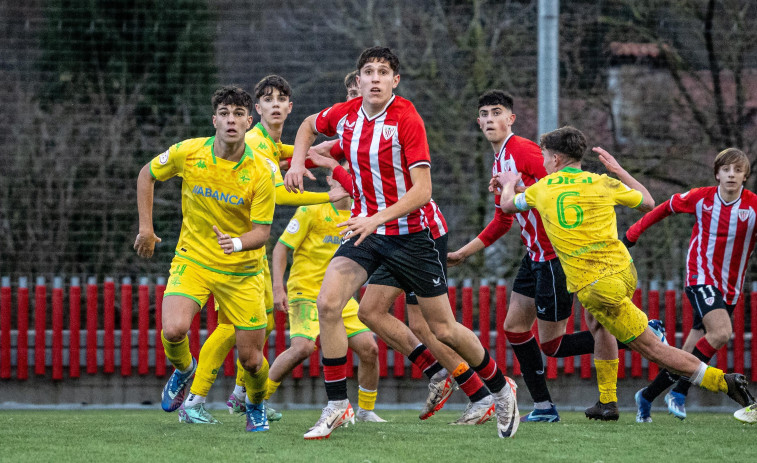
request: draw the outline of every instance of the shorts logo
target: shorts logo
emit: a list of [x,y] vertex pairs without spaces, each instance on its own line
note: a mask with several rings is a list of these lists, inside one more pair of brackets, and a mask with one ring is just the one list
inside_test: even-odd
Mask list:
[[748,219],[752,214],[752,210],[750,209],[739,209],[738,214],[739,220],[743,222],[744,221]]
[[397,130],[397,126],[389,126],[385,125],[382,130],[383,138],[387,140],[393,137]]
[[299,229],[300,225],[297,219],[292,219],[285,230],[289,233],[292,234],[296,233]]
[[350,235],[354,232],[352,230],[348,230],[343,236],[342,243],[342,245],[346,244],[350,239]]
[[711,306],[714,304],[715,300],[715,298],[713,297],[708,297],[704,299],[706,300],[705,301],[706,305]]
[[165,165],[168,162],[169,158],[169,151],[171,150],[167,150],[159,156],[159,162],[161,165]]
[[546,312],[546,307],[541,307],[537,306],[537,312],[540,314],[545,314]]
[[434,286],[439,286],[441,283],[441,277],[437,277],[437,278],[432,279],[432,281],[434,284]]

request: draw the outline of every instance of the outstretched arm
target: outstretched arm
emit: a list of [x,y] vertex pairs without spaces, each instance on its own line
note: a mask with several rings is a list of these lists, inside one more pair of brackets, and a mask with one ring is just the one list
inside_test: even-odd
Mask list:
[[591,149],[599,155],[599,159],[609,172],[614,173],[618,178],[622,182],[629,187],[642,193],[643,198],[641,204],[635,208],[642,212],[650,212],[654,207],[655,203],[653,198],[646,188],[626,171],[609,152],[600,147],[595,147]]
[[653,209],[632,225],[625,234],[625,238],[624,242],[628,248],[634,245],[644,231],[656,223],[661,221],[666,217],[673,214],[673,212],[670,206],[670,200],[668,200]]
[[150,172],[150,167],[148,163],[140,171],[137,182],[137,198],[139,217],[139,231],[133,247],[140,258],[149,258],[153,255],[155,244],[163,241],[154,232],[152,216],[153,209],[154,187],[155,181]]
[[305,167],[305,161],[308,150],[312,145],[316,138],[318,133],[315,124],[317,113],[307,117],[300,126],[297,133],[294,145],[294,150],[291,162],[291,167],[288,171],[284,180],[286,189],[291,192],[300,192],[304,191],[303,182],[303,177],[306,176],[312,180],[316,178]]

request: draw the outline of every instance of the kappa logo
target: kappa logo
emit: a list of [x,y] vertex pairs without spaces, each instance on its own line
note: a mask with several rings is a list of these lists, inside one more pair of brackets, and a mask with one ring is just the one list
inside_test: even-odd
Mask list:
[[159,162],[161,165],[165,165],[168,162],[169,158],[169,151],[171,150],[167,150],[159,156]]
[[739,220],[743,222],[744,221],[751,217],[752,213],[752,209],[739,209],[738,214]]
[[332,108],[329,108],[324,111],[323,111],[321,115],[322,117],[326,117],[328,113],[331,109]]
[[397,131],[397,126],[392,126],[384,125],[382,130],[383,138],[387,140],[393,137]]

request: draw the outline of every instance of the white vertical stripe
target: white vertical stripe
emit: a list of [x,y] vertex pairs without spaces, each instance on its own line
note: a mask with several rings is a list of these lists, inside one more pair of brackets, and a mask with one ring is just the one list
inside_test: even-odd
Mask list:
[[749,249],[751,248],[754,237],[755,220],[755,212],[750,206],[749,210],[751,211],[748,221],[747,227],[744,236],[745,236],[742,253],[739,266],[739,270],[737,280],[735,286],[735,295],[732,301],[725,301],[729,304],[735,304],[740,295],[743,284],[743,280],[745,276],[745,269],[747,260],[749,256]]
[[[408,187],[405,178],[402,166],[401,147],[398,136],[399,136],[399,127],[396,128],[398,129],[393,131],[391,142],[392,162],[394,169],[394,174],[397,191],[397,195],[398,199],[403,197],[407,193]],[[397,219],[397,223],[400,234],[407,234],[409,231],[407,214]],[[421,208],[421,221],[423,212]],[[379,132],[383,132],[383,122],[382,125],[382,130]]]
[[532,226],[534,231],[534,235],[532,245],[535,244],[539,251],[539,254],[535,260],[539,262],[543,262],[545,258],[545,253],[542,247],[539,242],[538,229],[538,222],[536,216],[533,212],[533,210],[528,210],[530,211],[524,212],[528,214],[528,220]]
[[729,290],[728,284],[729,278],[729,273],[731,264],[731,260],[733,256],[733,248],[738,226],[738,213],[740,201],[732,205],[728,219],[728,233],[727,233],[720,278],[720,289],[723,295],[728,294]]
[[703,242],[702,238],[704,227],[702,219],[702,209],[704,200],[701,200],[696,203],[695,209],[696,208],[697,225],[698,231],[696,253],[697,251],[696,261],[697,277],[696,284],[700,285],[705,283],[705,277],[706,277],[702,263],[702,251]]
[[[374,189],[376,199],[377,211],[380,211],[386,208],[386,199],[384,195],[380,169],[379,156],[380,141],[384,122],[386,117],[383,113],[380,118],[375,119],[373,132],[369,150],[371,171],[371,179]],[[386,235],[386,226],[383,224],[376,229],[376,234]]]
[[707,261],[707,270],[713,284],[717,284],[718,280],[715,275],[714,264],[714,255],[717,242],[717,233],[721,209],[721,205],[719,201],[713,201],[711,219],[709,225],[707,247],[706,251]]
[[367,210],[366,197],[363,191],[363,173],[358,163],[358,152],[359,142],[363,128],[365,119],[363,113],[359,112],[356,120],[355,125],[350,143],[350,152],[349,154],[351,162],[352,171],[356,183],[360,189],[360,197],[355,199],[360,203],[360,212],[359,216],[363,217],[367,216]]

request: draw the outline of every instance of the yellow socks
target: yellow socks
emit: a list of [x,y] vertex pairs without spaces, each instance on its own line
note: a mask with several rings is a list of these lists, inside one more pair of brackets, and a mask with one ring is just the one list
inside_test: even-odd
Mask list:
[[166,357],[175,368],[182,372],[187,370],[191,367],[193,362],[189,347],[188,337],[185,335],[181,341],[175,343],[167,340],[161,330],[161,339]]
[[267,381],[267,390],[264,399],[267,400],[273,395],[278,388],[280,386],[281,382],[277,382],[270,379],[270,376]]
[[233,347],[235,343],[235,330],[233,325],[227,324],[219,324],[207,339],[200,350],[198,362],[198,367],[190,391],[191,393],[203,396],[207,396],[211,387],[214,382],[226,356]]
[[358,404],[361,409],[370,411],[374,409],[377,397],[377,390],[369,390],[365,389],[361,386],[359,386],[358,397]]
[[617,402],[617,377],[619,362],[618,358],[610,360],[604,360],[596,359],[594,360],[597,376],[598,387],[600,394],[600,402],[604,403]]
[[246,388],[247,398],[251,403],[257,404],[262,403],[267,391],[267,386],[269,367],[268,361],[263,357],[263,362],[259,370],[255,374],[251,374],[244,370],[245,384]]
[[245,371],[239,359],[237,359],[236,364],[236,383],[234,383],[238,386],[246,386],[245,377],[246,372]]

